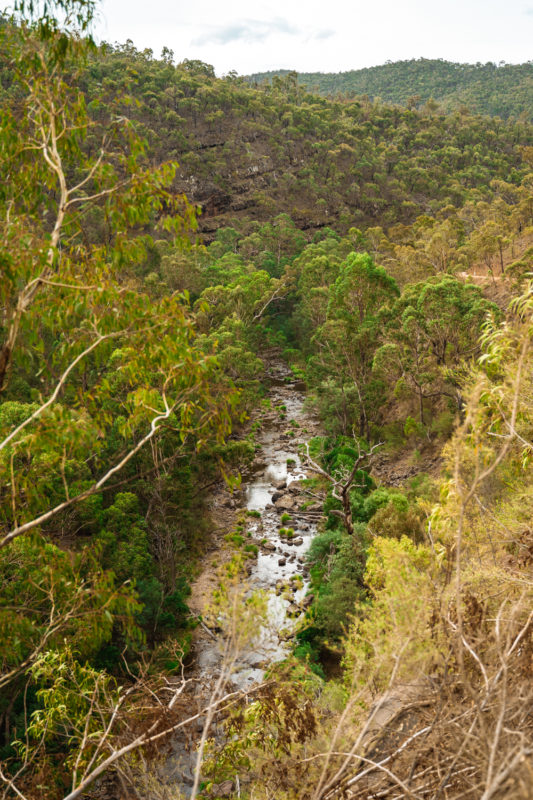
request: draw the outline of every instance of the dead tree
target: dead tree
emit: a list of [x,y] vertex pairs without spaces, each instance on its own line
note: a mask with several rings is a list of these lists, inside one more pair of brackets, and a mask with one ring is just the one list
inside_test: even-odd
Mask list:
[[332,509],[329,513],[338,517],[342,520],[345,530],[349,535],[353,535],[354,529],[350,497],[350,491],[354,486],[354,481],[358,472],[366,462],[367,464],[375,450],[383,444],[382,442],[372,446],[368,451],[362,451],[359,442],[357,442],[358,454],[350,473],[345,470],[338,471],[336,474],[331,474],[324,469],[310,457],[309,447],[306,443],[306,460],[307,464],[311,470],[324,477],[331,485],[331,492],[333,497],[341,503],[343,509]]

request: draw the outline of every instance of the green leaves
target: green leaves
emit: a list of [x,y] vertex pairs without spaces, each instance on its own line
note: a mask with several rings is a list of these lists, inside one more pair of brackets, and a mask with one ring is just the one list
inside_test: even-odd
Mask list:
[[472,358],[479,349],[479,338],[483,324],[489,313],[499,316],[497,308],[484,297],[479,287],[463,283],[447,275],[407,287],[402,296],[382,316],[384,323],[384,343],[376,353],[374,360],[374,370],[386,379],[391,386],[407,388],[418,400],[419,422],[425,423],[424,410],[425,398],[438,397],[448,397],[459,405],[458,379],[464,360]]

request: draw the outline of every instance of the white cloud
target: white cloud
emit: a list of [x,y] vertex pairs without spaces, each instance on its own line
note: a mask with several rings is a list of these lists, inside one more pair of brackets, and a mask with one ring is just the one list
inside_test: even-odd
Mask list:
[[248,19],[220,26],[207,26],[201,34],[192,40],[193,45],[203,46],[207,44],[223,45],[239,41],[247,43],[262,42],[273,35],[278,34],[296,35],[300,32],[285,19],[279,17],[268,21]]

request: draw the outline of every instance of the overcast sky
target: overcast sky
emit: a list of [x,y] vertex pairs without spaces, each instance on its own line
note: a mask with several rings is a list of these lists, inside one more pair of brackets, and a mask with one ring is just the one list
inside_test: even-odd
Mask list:
[[237,0],[102,0],[96,32],[97,37],[113,43],[131,39],[138,49],[151,48],[158,57],[164,45],[174,51],[175,61],[197,58],[213,65],[218,75],[235,69],[239,74],[282,68],[304,71],[340,71],[376,65],[391,60],[425,57],[465,62],[503,61],[517,63],[533,59],[533,0],[364,0],[323,0],[254,2]]

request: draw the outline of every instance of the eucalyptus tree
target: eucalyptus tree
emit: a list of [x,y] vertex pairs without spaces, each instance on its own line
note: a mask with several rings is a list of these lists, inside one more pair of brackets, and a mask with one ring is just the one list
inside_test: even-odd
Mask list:
[[[76,685],[70,680],[115,637],[126,652],[138,652],[143,642],[140,577],[152,577],[143,519],[130,532],[130,563],[124,553],[126,546],[108,525],[107,538],[98,533],[110,518],[109,505],[117,488],[161,478],[169,464],[188,463],[202,449],[222,442],[229,427],[234,394],[221,374],[212,350],[197,348],[191,312],[183,295],[154,297],[134,276],[152,244],[150,233],[159,228],[164,236],[181,238],[194,224],[194,210],[184,197],[171,190],[177,164],[152,165],[146,157],[146,145],[123,112],[128,99],[120,97],[103,105],[97,96],[86,98],[75,82],[91,49],[90,28],[95,8],[91,0],[60,0],[52,5],[21,1],[0,29],[2,55],[12,68],[2,75],[0,186],[0,566],[4,579],[0,588],[0,705],[3,753],[13,756],[0,770],[7,794],[18,791],[12,770],[22,769],[18,779],[29,788],[36,775],[33,755],[17,760],[12,721],[22,715],[30,750],[32,723],[38,727],[40,713],[60,714],[67,701],[67,719],[76,719]],[[37,743],[40,789],[51,794],[64,778],[53,754],[62,747],[66,766],[78,763],[75,746],[70,759],[68,741],[46,732]],[[87,732],[106,719],[105,698],[110,679],[101,669],[86,668],[86,697],[99,696],[98,704],[88,703]],[[64,684],[59,694],[39,695],[50,677],[42,665],[51,662]],[[90,763],[93,767],[105,759],[103,750]],[[117,573],[107,568],[114,553]],[[81,777],[74,767],[74,786]],[[100,723],[92,715],[99,706]]]
[[480,350],[479,338],[483,324],[489,316],[500,317],[497,307],[485,298],[480,288],[472,284],[466,284],[448,275],[407,287],[401,296],[383,316],[382,344],[374,358],[374,371],[385,378],[391,390],[398,392],[405,391],[416,398],[420,423],[427,423],[426,401],[448,397],[456,411],[461,409],[462,401],[459,376],[462,364],[474,358]]
[[400,294],[395,280],[366,253],[351,253],[340,267],[339,275],[329,289],[329,302],[327,308],[327,319],[318,329],[313,339],[315,354],[311,360],[311,370],[314,375],[319,396],[323,395],[323,403],[331,404],[331,410],[338,418],[342,433],[349,434],[356,420],[360,436],[370,437],[370,421],[375,421],[378,403],[376,393],[377,389],[372,372],[372,362],[379,339],[379,313]]

